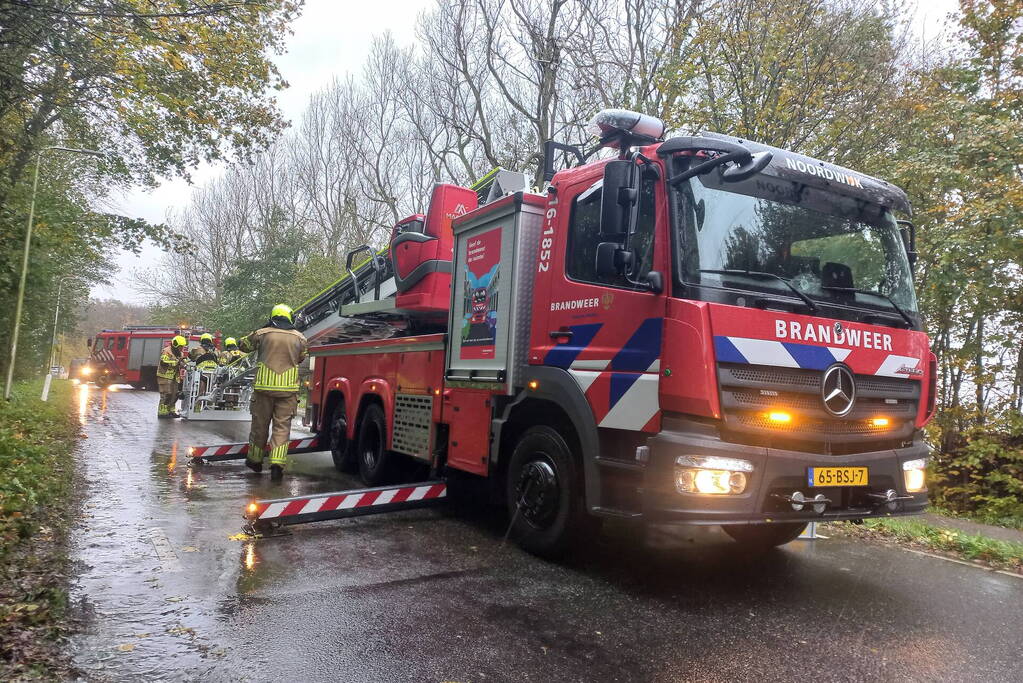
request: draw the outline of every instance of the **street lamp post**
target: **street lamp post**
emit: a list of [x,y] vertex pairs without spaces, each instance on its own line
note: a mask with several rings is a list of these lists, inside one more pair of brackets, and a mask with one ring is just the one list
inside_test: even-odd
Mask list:
[[100,151],[58,146],[49,146],[41,149],[37,152],[28,219],[23,251],[22,264],[14,317],[10,350],[10,357],[5,384],[4,395],[4,400],[10,400],[14,372],[18,341],[27,275],[30,246],[33,227],[35,201],[38,184],[40,164],[43,153],[49,151],[62,151],[100,157],[104,156]]
[[58,283],[58,287],[55,310],[53,328],[49,358],[48,372],[52,371],[52,367],[56,364],[55,353],[56,349],[57,331],[58,321],[60,309],[60,300],[63,283],[73,276],[66,276],[61,278]]

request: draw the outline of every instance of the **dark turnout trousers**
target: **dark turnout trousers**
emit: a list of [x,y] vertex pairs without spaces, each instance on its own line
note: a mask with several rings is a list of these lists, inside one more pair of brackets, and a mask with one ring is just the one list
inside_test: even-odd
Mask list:
[[260,463],[268,451],[271,465],[283,466],[286,464],[291,422],[297,410],[298,400],[297,392],[255,390],[252,395],[250,406],[251,422],[248,459],[254,463]]

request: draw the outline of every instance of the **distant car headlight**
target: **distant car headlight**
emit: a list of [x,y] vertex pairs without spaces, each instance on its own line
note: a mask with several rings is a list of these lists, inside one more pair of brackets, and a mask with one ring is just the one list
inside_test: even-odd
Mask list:
[[89,366],[84,366],[80,369],[80,373],[83,375],[90,375],[93,371],[93,369]]

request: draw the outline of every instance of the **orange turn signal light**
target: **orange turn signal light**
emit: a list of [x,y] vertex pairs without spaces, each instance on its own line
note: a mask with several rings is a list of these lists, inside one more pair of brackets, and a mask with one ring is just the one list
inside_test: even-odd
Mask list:
[[768,421],[777,424],[787,424],[792,422],[792,416],[790,413],[783,411],[772,411],[767,414]]

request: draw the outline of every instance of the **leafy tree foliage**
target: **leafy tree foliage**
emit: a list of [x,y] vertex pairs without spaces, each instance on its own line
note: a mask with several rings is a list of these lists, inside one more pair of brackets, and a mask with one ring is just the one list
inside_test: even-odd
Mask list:
[[[278,50],[302,1],[96,0],[87,3],[58,0],[0,0],[0,297],[12,302],[20,270],[20,256],[31,193],[32,169],[40,159],[40,180],[20,352],[23,372],[38,371],[45,361],[59,280],[67,276],[65,311],[82,306],[88,286],[110,275],[112,253],[118,249],[137,250],[145,238],[178,251],[188,247],[172,229],[128,217],[105,214],[93,209],[113,187],[155,183],[157,176],[184,175],[199,161],[218,158],[232,150],[241,154],[263,147],[284,127],[272,95],[285,85],[268,56]],[[88,159],[46,148],[55,144],[103,151],[102,159]],[[0,342],[7,348],[12,320],[9,315],[0,321]]]

